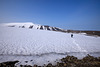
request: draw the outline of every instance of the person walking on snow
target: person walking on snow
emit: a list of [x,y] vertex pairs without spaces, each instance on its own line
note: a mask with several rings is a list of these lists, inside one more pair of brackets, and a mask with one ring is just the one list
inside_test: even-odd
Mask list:
[[73,38],[73,34],[71,34],[71,38]]

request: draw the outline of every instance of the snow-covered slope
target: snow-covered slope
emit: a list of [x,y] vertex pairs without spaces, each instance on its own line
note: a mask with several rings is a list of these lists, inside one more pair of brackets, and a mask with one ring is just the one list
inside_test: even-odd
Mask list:
[[[86,35],[78,34],[74,34],[74,37],[72,38],[70,37],[71,33],[64,33],[52,31],[40,30],[34,29],[20,28],[16,27],[0,26],[0,62],[8,60],[11,60],[11,56],[21,56],[25,56],[23,55],[30,56],[31,54],[31,57],[35,56],[34,61],[34,62],[39,63],[41,62],[42,65],[42,62],[41,61],[39,62],[40,61],[37,62],[36,60],[46,59],[43,61],[50,61],[52,57],[52,56],[56,58],[55,60],[63,57],[65,57],[61,55],[68,55],[68,54],[72,55],[76,55],[77,52],[79,56],[82,56],[85,52],[85,54],[89,53],[93,53],[97,52],[100,57],[100,37],[84,36]],[[22,58],[20,57],[21,58],[16,60],[20,60]],[[9,56],[10,54],[10,58],[8,58]],[[27,60],[26,57],[25,60]],[[6,60],[5,58],[6,56]],[[27,27],[27,24],[26,25]],[[46,58],[47,57],[49,58]]]
[[[28,55],[32,54],[32,55],[36,54],[40,54],[54,52],[58,53],[73,52],[77,52],[75,51],[79,52],[81,50],[77,49],[77,46],[71,41],[73,41],[71,37],[70,39],[70,34],[61,33],[48,31],[37,30],[18,28],[9,28],[5,27],[7,28],[0,28],[0,33],[1,31],[0,36],[1,34],[0,38],[1,44],[0,43],[2,50],[1,49],[0,54],[16,54],[21,55],[19,54]],[[72,49],[74,50],[69,50]],[[69,47],[71,48],[68,48]]]

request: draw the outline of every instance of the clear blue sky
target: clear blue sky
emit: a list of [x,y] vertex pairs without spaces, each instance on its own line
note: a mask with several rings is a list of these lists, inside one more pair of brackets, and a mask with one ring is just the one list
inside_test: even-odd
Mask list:
[[0,23],[17,22],[32,22],[37,24],[53,26],[58,27],[65,29],[82,30],[99,30],[100,32],[100,0],[0,0]]

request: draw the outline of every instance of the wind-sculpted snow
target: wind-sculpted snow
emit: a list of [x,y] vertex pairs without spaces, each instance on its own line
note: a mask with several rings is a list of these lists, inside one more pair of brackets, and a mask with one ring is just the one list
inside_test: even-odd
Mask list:
[[85,36],[85,35],[74,34],[74,38],[71,38],[70,35],[71,34],[65,33],[56,32],[48,31],[35,30],[27,29],[15,28],[1,27],[0,30],[0,54],[15,54],[19,55],[18,54],[28,55],[32,54],[30,55],[40,54],[52,52],[60,53],[71,52],[98,52],[100,51],[99,46],[100,48],[100,37],[96,38],[96,37]]
[[[53,56],[58,57],[56,56],[61,55],[63,57],[68,54],[71,55],[75,55],[75,53],[80,53],[78,54],[83,55],[89,53],[100,52],[100,37],[87,36],[82,34],[74,34],[74,36],[75,37],[71,38],[71,34],[69,33],[65,33],[50,31],[40,30],[34,29],[22,28],[10,27],[0,26],[0,56],[1,56],[5,57],[6,55],[11,56],[16,56],[14,55],[19,56],[41,56],[45,57],[44,55],[48,55],[50,56],[45,56],[48,57],[49,57],[53,55]],[[0,62],[5,60],[0,57],[1,61]],[[56,57],[55,61],[57,59]],[[99,54],[100,56],[100,53]],[[50,61],[50,58],[49,59]]]

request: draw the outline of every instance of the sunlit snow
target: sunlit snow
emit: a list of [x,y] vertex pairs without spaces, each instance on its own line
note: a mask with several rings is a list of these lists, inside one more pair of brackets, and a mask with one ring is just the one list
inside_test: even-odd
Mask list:
[[[65,33],[52,31],[40,30],[34,29],[22,28],[14,27],[0,26],[0,62],[9,61],[18,60],[22,63],[19,64],[25,64],[24,60],[25,61],[29,61],[27,64],[37,64],[41,65],[46,64],[50,62],[54,62],[57,61],[62,58],[68,55],[73,55],[79,58],[81,58],[85,56],[89,53],[90,54],[94,56],[100,56],[100,37],[87,36],[83,34],[74,34],[74,36],[75,37],[71,38],[71,33]],[[29,60],[33,60],[31,61]]]

